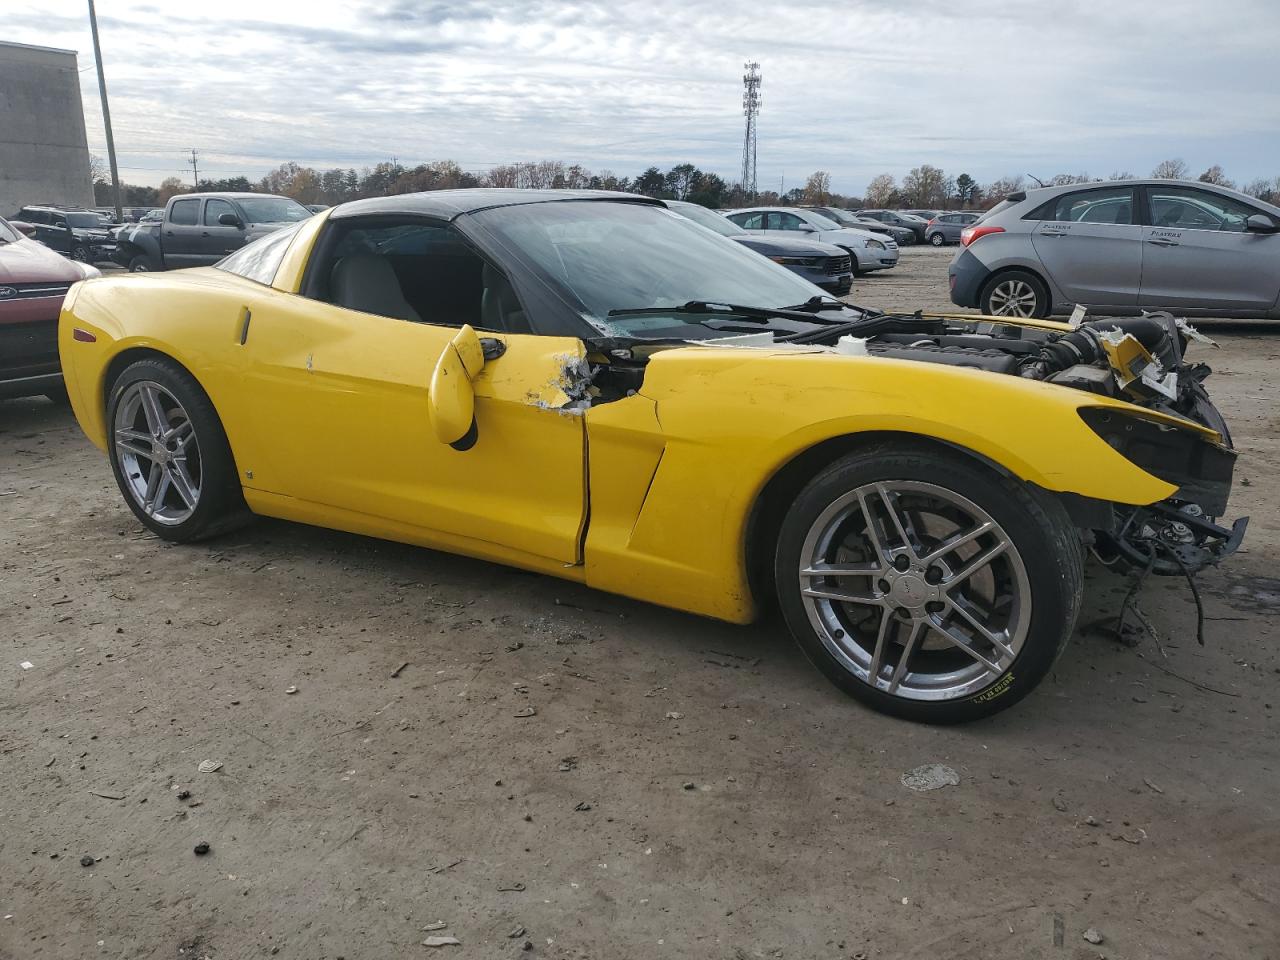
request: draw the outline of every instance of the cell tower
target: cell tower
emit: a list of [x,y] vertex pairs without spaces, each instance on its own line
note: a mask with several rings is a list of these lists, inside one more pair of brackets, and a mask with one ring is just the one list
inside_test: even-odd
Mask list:
[[757,191],[757,118],[761,104],[760,89],[762,82],[759,62],[749,61],[743,64],[746,71],[743,77],[744,92],[742,102],[744,115],[746,119],[742,161],[741,183],[742,191],[746,197],[754,197]]

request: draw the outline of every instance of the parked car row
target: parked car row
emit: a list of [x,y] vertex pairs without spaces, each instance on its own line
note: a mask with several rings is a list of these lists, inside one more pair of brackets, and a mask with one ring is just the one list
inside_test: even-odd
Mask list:
[[877,235],[867,230],[844,225],[826,217],[809,208],[789,207],[753,207],[728,212],[726,217],[749,233],[769,237],[802,237],[834,245],[848,252],[855,275],[895,267],[899,256],[897,243],[889,236]]
[[951,301],[991,315],[1033,317],[1069,312],[1079,303],[1107,314],[1128,314],[1164,308],[1182,314],[1280,319],[1280,208],[1236,191],[1196,181],[1132,180],[1034,189],[1013,193],[961,232],[962,248],[949,267]]
[[92,263],[109,260],[115,248],[115,239],[111,231],[115,225],[110,219],[94,210],[71,208],[49,205],[31,205],[22,208],[14,219],[33,228],[28,235],[51,249],[84,263]]

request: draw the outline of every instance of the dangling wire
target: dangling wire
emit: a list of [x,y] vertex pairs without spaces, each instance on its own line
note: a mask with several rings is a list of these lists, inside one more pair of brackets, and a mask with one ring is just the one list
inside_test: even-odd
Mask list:
[[1177,555],[1176,551],[1167,545],[1161,544],[1171,558],[1181,571],[1187,582],[1195,602],[1197,615],[1197,641],[1200,646],[1205,646],[1204,631],[1205,616],[1202,600],[1192,574],[1190,570]]
[[1150,542],[1146,541],[1142,543],[1147,552],[1147,564],[1134,580],[1122,603],[1115,629],[1116,638],[1123,643],[1123,629],[1126,617],[1131,607],[1134,606],[1135,615],[1141,620],[1145,620],[1134,604],[1135,598],[1154,566],[1156,559],[1156,550],[1152,547]]

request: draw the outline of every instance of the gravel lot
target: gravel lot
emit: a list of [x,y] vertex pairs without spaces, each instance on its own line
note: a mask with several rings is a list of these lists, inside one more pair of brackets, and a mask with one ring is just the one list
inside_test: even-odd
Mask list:
[[[1166,638],[1126,648],[1092,625],[1116,614],[1126,583],[1092,568],[1082,626],[1054,676],[1012,712],[959,730],[918,727],[871,714],[826,685],[773,622],[744,630],[507,569],[412,548],[268,520],[216,542],[173,548],[145,533],[123,506],[105,463],[66,411],[35,399],[0,404],[0,958],[413,958],[432,955],[426,936],[459,938],[439,952],[456,957],[653,958],[1280,958],[1280,689],[1276,636],[1280,594],[1280,419],[1276,412],[1280,342],[1267,324],[1203,323],[1222,343],[1211,385],[1243,449],[1232,510],[1255,518],[1243,553],[1200,579],[1208,616],[1206,647],[1194,643],[1194,611],[1185,583],[1152,583],[1142,603]],[[946,251],[911,248],[893,273],[858,281],[853,300],[892,307],[946,307]],[[953,767],[960,783],[925,794],[905,789],[901,774],[927,762]]]

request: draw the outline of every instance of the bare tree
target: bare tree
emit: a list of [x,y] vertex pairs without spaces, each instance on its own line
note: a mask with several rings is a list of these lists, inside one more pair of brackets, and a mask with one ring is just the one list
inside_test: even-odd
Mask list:
[[915,207],[935,207],[943,205],[947,194],[947,181],[943,170],[928,164],[913,168],[904,178],[902,185],[903,198],[908,205]]
[[883,173],[872,178],[868,185],[864,195],[864,199],[867,206],[873,208],[890,206],[897,193],[897,187],[895,179],[891,174]]
[[1157,179],[1187,179],[1189,175],[1189,170],[1185,162],[1179,158],[1161,161],[1153,170],[1151,176]]
[[1094,182],[1094,178],[1090,177],[1087,173],[1072,174],[1064,173],[1058,173],[1051,179],[1050,184],[1055,186],[1059,186]]
[[187,192],[187,187],[184,181],[175,176],[164,178],[161,183],[158,190],[157,201],[160,205],[166,203],[168,199],[177,194]]
[[1127,171],[1113,171],[1107,179],[1111,181],[1132,180],[1137,179],[1135,175]]
[[803,192],[803,198],[805,203],[816,205],[827,205],[830,201],[830,173],[821,170],[815,172],[808,177]]
[[1234,189],[1236,185],[1233,181],[1227,178],[1221,166],[1216,164],[1210,167],[1198,177],[1199,181],[1220,186],[1231,189]]
[[90,154],[89,159],[90,182],[95,184],[99,182],[107,182],[108,178],[108,172],[106,164],[102,157],[96,154]]
[[981,206],[988,209],[1012,194],[1025,189],[1025,178],[1021,175],[1003,177],[985,186],[982,191],[983,195]]
[[1276,202],[1280,197],[1280,176],[1273,179],[1258,178],[1241,188],[1243,192],[1265,202]]

